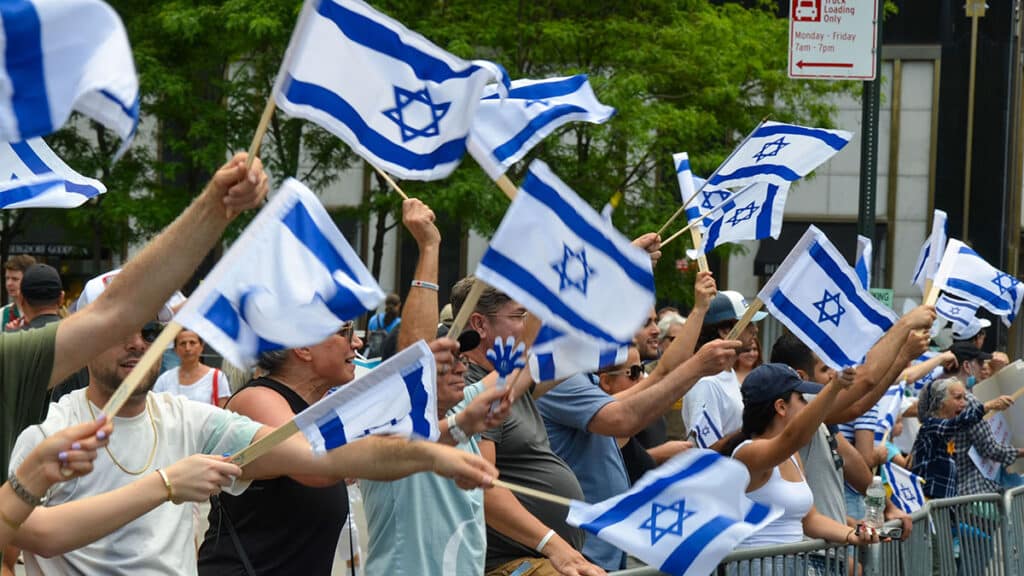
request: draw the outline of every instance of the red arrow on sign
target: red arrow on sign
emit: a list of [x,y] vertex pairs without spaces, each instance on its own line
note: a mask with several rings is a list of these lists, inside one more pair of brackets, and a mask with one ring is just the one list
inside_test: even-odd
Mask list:
[[805,67],[822,67],[845,68],[853,68],[853,63],[820,62],[805,62],[801,60],[797,62],[797,66],[801,69]]

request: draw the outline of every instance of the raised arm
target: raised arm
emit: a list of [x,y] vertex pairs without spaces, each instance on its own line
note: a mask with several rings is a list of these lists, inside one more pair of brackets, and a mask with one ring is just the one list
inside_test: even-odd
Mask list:
[[436,338],[439,319],[438,292],[438,276],[441,235],[435,224],[435,213],[419,199],[411,198],[403,202],[403,223],[416,241],[419,253],[414,275],[413,283],[406,298],[402,312],[402,323],[398,338],[398,350],[404,349],[421,339],[430,342]]
[[216,244],[227,226],[238,212],[259,205],[267,193],[267,179],[259,159],[255,159],[251,170],[245,167],[247,155],[241,152],[216,172],[203,191],[181,215],[124,267],[98,299],[83,310],[62,321],[57,329],[53,369],[48,386],[55,386],[100,353],[128,337],[131,333],[157,317],[158,312],[173,292],[186,282],[201,261]]
[[715,280],[709,271],[698,272],[694,287],[695,302],[680,335],[671,343],[659,360],[658,365],[645,381],[653,384],[693,356],[706,313],[717,291]]
[[947,368],[947,372],[951,372],[955,371],[957,364],[956,357],[952,352],[947,350],[934,356],[927,360],[908,367],[901,374],[898,380],[910,383],[916,382],[930,373],[937,367],[941,365]]

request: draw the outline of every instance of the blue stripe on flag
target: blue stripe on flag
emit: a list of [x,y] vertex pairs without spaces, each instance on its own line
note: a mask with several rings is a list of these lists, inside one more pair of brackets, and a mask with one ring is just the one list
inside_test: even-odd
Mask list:
[[431,427],[429,422],[426,418],[425,413],[429,398],[429,394],[423,383],[424,373],[424,366],[420,363],[415,370],[402,375],[412,406],[409,415],[412,422],[413,433],[422,438],[431,438]]
[[62,181],[58,178],[44,182],[19,186],[5,190],[0,195],[0,207],[4,207],[16,203],[32,199],[42,194]]
[[317,423],[318,429],[324,440],[324,450],[328,451],[348,443],[343,422],[336,414],[332,413],[328,417]]
[[891,319],[878,312],[865,301],[861,297],[858,291],[858,287],[843,273],[837,264],[819,243],[815,242],[811,247],[809,251],[812,258],[833,281],[851,303],[856,307],[863,317],[883,331],[887,331],[893,324]]
[[639,508],[645,505],[674,484],[702,472],[712,465],[722,457],[716,453],[709,453],[701,456],[686,468],[672,475],[658,479],[638,492],[628,495],[602,514],[589,522],[581,524],[580,527],[594,534],[599,534],[601,530],[623,521]]
[[601,350],[599,357],[599,369],[615,365],[617,357],[618,349],[614,348]]
[[317,10],[320,15],[334,23],[342,33],[351,41],[405,63],[412,69],[421,80],[442,83],[451,79],[468,78],[480,68],[474,65],[460,71],[455,71],[445,62],[405,43],[399,33],[378,21],[344,7],[330,0],[319,0]]
[[551,353],[536,354],[536,359],[538,367],[539,377],[540,381],[550,381],[555,379],[555,366],[552,352]]
[[27,142],[23,141],[8,143],[15,154],[30,171],[36,175],[41,175],[53,173],[52,169],[46,165]]
[[[545,81],[525,86],[516,87],[509,90],[508,99],[537,100],[566,96],[577,92],[588,80],[587,75],[582,74],[556,81]],[[481,99],[484,100],[499,99],[501,94],[494,93]]]
[[233,340],[237,341],[240,333],[241,320],[239,315],[230,302],[225,296],[219,295],[212,305],[204,312],[204,317]]
[[700,219],[702,215],[698,206],[688,206],[685,211],[687,217],[687,221],[690,222]]
[[929,259],[930,251],[930,241],[926,239],[926,242],[924,248],[924,252],[912,277],[912,283],[916,283],[920,276],[925,266]]
[[728,185],[729,181],[739,179],[763,175],[774,175],[791,182],[798,180],[802,177],[790,168],[782,165],[765,164],[757,166],[747,166],[739,168],[732,173],[728,174],[716,174],[708,180],[707,184],[716,186],[724,183]]
[[761,212],[758,216],[756,222],[756,233],[757,239],[769,238],[771,234],[773,211],[774,213],[774,204],[779,188],[777,185],[769,184],[766,197],[761,207]]
[[137,95],[132,105],[127,105],[113,93],[106,89],[101,89],[99,92],[100,94],[116,104],[127,117],[131,119],[134,123],[131,134],[129,138],[133,137],[137,129],[139,114],[140,100]]
[[964,280],[956,278],[949,278],[946,283],[949,288],[965,292],[976,298],[988,303],[995,307],[1001,311],[1012,311],[1012,306],[1003,298],[985,288]]
[[7,0],[0,3],[0,18],[3,24],[6,44],[4,55],[6,70],[11,82],[11,100],[14,114],[18,123],[18,132],[25,138],[47,134],[53,131],[52,120],[50,114],[42,52],[41,25],[38,14],[32,2],[25,0]]
[[818,140],[838,151],[846,145],[848,142],[839,136],[822,129],[807,128],[799,126],[782,124],[784,125],[773,125],[763,126],[755,131],[752,137],[767,137],[779,134],[789,134],[813,138]]
[[715,516],[683,540],[665,560],[660,567],[661,571],[670,574],[685,574],[693,562],[707,545],[730,527],[738,522],[725,516]]
[[[602,252],[622,267],[633,282],[653,292],[654,280],[652,272],[634,263],[619,251],[612,241],[578,214],[576,210],[552,187],[535,175],[533,171],[528,171],[527,177],[522,185],[522,190],[537,199],[557,215],[559,219],[586,243]],[[614,341],[613,337],[605,340]]]
[[691,170],[689,161],[688,157],[682,159],[676,169],[677,174],[682,172]]
[[64,183],[66,191],[70,193],[74,193],[82,195],[88,198],[92,198],[99,195],[102,191],[92,186],[76,183],[69,181],[65,181]]
[[300,81],[289,75],[286,80],[286,99],[297,105],[306,105],[325,112],[347,126],[362,145],[375,155],[412,170],[429,170],[441,165],[459,161],[464,154],[466,137],[446,141],[428,154],[415,153],[395,143],[370,127],[350,104],[337,94],[319,85]]
[[527,292],[533,295],[545,305],[555,314],[564,319],[581,331],[607,342],[616,342],[615,338],[598,327],[582,318],[570,307],[564,304],[559,296],[553,293],[541,282],[529,272],[521,267],[514,261],[490,247],[485,253],[480,264],[495,271],[499,275],[507,278]]
[[587,110],[579,106],[563,104],[554,106],[533,118],[520,132],[494,150],[493,155],[500,161],[504,161],[515,154],[539,131],[549,124],[566,115],[577,113],[586,114]]
[[809,318],[794,304],[786,296],[783,291],[779,290],[771,297],[773,305],[777,307],[783,315],[787,317],[794,323],[831,358],[838,364],[842,366],[853,366],[860,363],[849,358],[845,353],[813,320]]
[[724,436],[722,434],[715,425],[710,415],[706,410],[702,410],[703,415],[709,426],[716,437],[716,439],[720,439]]

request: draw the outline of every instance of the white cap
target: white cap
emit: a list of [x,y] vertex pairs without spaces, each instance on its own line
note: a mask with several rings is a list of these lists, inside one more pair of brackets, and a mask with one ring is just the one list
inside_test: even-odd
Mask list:
[[[81,294],[73,307],[72,312],[80,311],[100,296],[107,286],[122,269],[117,269],[92,278],[86,283]],[[186,299],[180,291],[176,291],[165,304],[158,314],[158,320],[165,323],[170,322],[174,315],[174,307],[179,306]]]
[[968,326],[961,331],[954,331],[953,335],[955,340],[965,340],[974,338],[982,329],[990,327],[992,323],[988,319],[975,317]]
[[[718,292],[711,302],[708,310],[703,321],[705,325],[712,325],[729,320],[738,320],[744,315],[748,308],[748,304],[745,298],[739,292],[728,290],[724,290]],[[759,311],[753,315],[752,321],[757,322],[763,319],[767,316],[767,312]]]

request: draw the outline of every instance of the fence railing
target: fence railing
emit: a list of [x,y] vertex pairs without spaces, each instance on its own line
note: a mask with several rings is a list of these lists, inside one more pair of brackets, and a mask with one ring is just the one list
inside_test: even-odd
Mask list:
[[[988,494],[933,500],[912,515],[912,530],[908,539],[885,542],[860,549],[819,540],[809,540],[791,544],[735,550],[721,562],[714,573],[719,576],[785,576],[810,573],[823,576],[846,576],[853,573],[868,576],[910,575],[1005,576],[1024,576],[1024,487],[1019,487],[1002,494]],[[655,576],[663,574],[651,566],[613,572],[611,576]],[[899,526],[895,520],[886,526]]]

